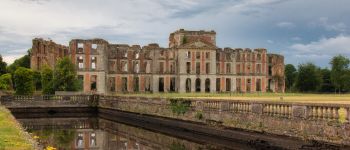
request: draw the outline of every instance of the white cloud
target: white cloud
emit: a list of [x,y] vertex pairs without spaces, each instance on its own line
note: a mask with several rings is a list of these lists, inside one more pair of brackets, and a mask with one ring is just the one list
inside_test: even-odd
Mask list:
[[313,42],[306,44],[297,43],[299,44],[294,44],[289,48],[293,50],[298,54],[301,55],[328,55],[330,56],[339,54],[350,55],[350,36],[340,35],[338,35],[338,36],[330,38],[323,38],[318,41]]
[[272,40],[267,40],[267,43],[272,44],[275,42]]
[[295,26],[295,24],[291,22],[280,22],[276,24],[278,27],[283,28],[294,28]]

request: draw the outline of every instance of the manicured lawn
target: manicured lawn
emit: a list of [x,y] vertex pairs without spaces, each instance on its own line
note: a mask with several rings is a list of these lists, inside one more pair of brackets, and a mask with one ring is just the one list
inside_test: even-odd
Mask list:
[[29,136],[25,134],[25,133],[20,126],[16,121],[9,111],[5,108],[1,106],[0,107],[0,150],[29,150],[34,149],[32,144],[29,139],[25,139],[27,137],[29,138]]
[[132,96],[155,97],[178,98],[193,98],[198,99],[202,98],[211,99],[237,100],[248,100],[269,101],[281,101],[290,102],[313,103],[331,103],[350,104],[350,94],[315,94],[293,93],[249,93],[245,94],[237,93],[159,93],[149,94],[141,93],[139,94],[117,94],[115,95],[124,96]]

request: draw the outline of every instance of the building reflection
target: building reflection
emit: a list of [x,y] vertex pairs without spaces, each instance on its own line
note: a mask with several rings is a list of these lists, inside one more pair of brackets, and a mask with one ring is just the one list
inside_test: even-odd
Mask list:
[[40,138],[38,140],[42,148],[49,146],[52,146],[60,150],[66,150],[70,149],[77,150],[137,150],[171,149],[171,147],[180,147],[180,149],[204,148],[202,145],[173,137],[131,126],[115,122],[102,119],[80,118],[41,118],[39,119],[18,119],[26,130],[27,129],[30,133]]

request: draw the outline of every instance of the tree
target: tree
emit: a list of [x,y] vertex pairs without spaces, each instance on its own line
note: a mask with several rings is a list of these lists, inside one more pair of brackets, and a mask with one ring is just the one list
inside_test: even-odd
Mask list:
[[304,92],[313,92],[317,91],[320,87],[322,82],[322,79],[319,68],[317,67],[312,63],[308,63],[304,64],[300,64],[298,67],[298,73],[296,81],[296,87],[299,91]]
[[0,75],[2,75],[6,73],[7,73],[7,68],[6,70],[7,64],[7,63],[3,61],[3,59],[1,55],[0,56]]
[[329,93],[334,91],[334,86],[331,81],[331,71],[327,68],[323,68],[325,69],[321,69],[320,71],[322,78],[322,82],[320,90],[320,92]]
[[78,84],[79,86],[79,82],[77,78],[77,74],[75,69],[75,65],[74,65],[69,57],[65,57],[61,59],[60,59],[55,66],[54,71],[53,78],[53,82],[54,90],[57,91],[76,91],[79,89]]
[[48,66],[44,66],[41,72],[41,78],[42,90],[43,94],[54,94],[53,79],[53,73],[52,68],[51,70]]
[[296,79],[297,74],[296,69],[292,64],[289,64],[285,65],[285,79],[286,79],[285,81],[287,90],[291,91],[293,86]]
[[19,67],[14,73],[14,79],[16,90],[16,94],[19,95],[29,95],[33,94],[34,90],[33,75],[33,71],[30,69],[25,68],[23,67]]
[[0,76],[0,89],[3,90],[11,90],[12,88],[12,79],[11,74],[7,73],[8,74],[4,74]]
[[34,81],[35,90],[41,90],[42,89],[41,78],[41,73],[38,71],[33,71],[33,83]]
[[29,53],[20,58],[15,60],[12,64],[7,67],[8,72],[9,72],[13,75],[15,71],[16,71],[18,67],[30,68],[30,53],[31,49],[30,49],[26,52]]
[[331,80],[333,84],[335,87],[335,93],[338,88],[339,93],[340,92],[348,85],[344,84],[346,83],[347,76],[346,74],[348,71],[350,60],[347,58],[341,55],[339,55],[334,57],[333,57],[330,63],[332,67],[331,72]]

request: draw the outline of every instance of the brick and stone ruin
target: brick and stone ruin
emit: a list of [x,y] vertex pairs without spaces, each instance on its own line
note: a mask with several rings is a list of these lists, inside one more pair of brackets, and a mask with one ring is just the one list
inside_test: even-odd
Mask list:
[[70,41],[69,46],[59,45],[52,41],[47,41],[39,38],[33,39],[31,59],[31,68],[34,70],[41,70],[43,66],[53,67],[59,58],[66,56],[70,57],[73,62],[76,66],[78,78],[83,81],[83,91],[107,94],[111,94],[117,92],[219,92],[284,92],[285,87],[284,82],[284,57],[276,54],[268,54],[266,49],[218,48],[216,45],[216,31],[189,31],[182,29],[170,34],[169,39],[169,47],[164,49],[154,42],[146,46],[121,44],[111,44],[102,39],[74,39]]

